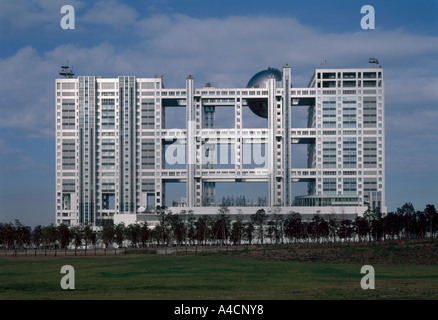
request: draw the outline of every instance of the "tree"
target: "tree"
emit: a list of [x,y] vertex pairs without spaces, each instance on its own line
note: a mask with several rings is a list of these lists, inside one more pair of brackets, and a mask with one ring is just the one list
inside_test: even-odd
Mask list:
[[145,220],[145,222],[141,224],[139,234],[139,239],[141,243],[143,248],[146,247],[146,244],[150,237],[150,231],[147,223]]
[[301,231],[300,236],[303,240],[307,240],[308,244],[310,242],[311,236],[311,229],[310,227],[311,221],[305,220],[304,219],[301,223]]
[[267,235],[270,240],[271,243],[275,242],[273,241],[275,237],[275,225],[273,220],[269,220],[267,223]]
[[38,226],[35,226],[31,233],[31,241],[35,247],[40,247],[42,241],[43,227],[40,225],[36,225]]
[[252,244],[253,236],[255,229],[254,224],[252,221],[248,221],[245,225],[244,234],[246,240],[248,241],[249,245],[251,245]]
[[154,227],[153,231],[153,235],[157,243],[157,245],[164,244],[165,244],[166,238],[166,231],[165,233],[166,226],[165,228],[166,222],[166,216],[164,212],[160,212],[158,216],[159,224]]
[[130,240],[131,244],[132,247],[136,248],[138,243],[140,239],[140,235],[141,227],[138,223],[128,225],[125,229],[127,239]]
[[284,221],[284,231],[287,238],[291,240],[295,240],[295,243],[300,237],[301,239],[302,227],[302,219],[300,214],[296,212],[291,212]]
[[373,219],[371,222],[371,227],[372,231],[373,239],[378,241],[380,243],[381,240],[384,233],[383,224],[383,219]]
[[264,209],[258,209],[255,214],[251,215],[251,220],[256,227],[257,225],[257,229],[258,237],[260,240],[262,245],[263,245],[264,233],[264,225],[267,218],[267,215]]
[[95,238],[94,232],[91,225],[87,224],[86,223],[83,227],[83,239],[85,243],[85,255],[86,255],[89,242],[90,243],[92,243],[94,236]]
[[158,231],[158,226],[157,226],[150,230],[150,241],[154,244],[155,242],[158,246],[159,245],[161,237],[161,236]]
[[185,240],[186,236],[186,227],[184,222],[185,216],[185,214],[170,214],[172,215],[168,215],[168,232],[172,239],[175,239],[176,244],[178,245],[182,245],[182,242]]
[[48,244],[51,248],[55,249],[55,256],[56,254],[56,250],[57,246],[56,243],[58,239],[58,231],[56,227],[52,224],[49,226],[47,226],[43,228],[43,240],[47,247]]
[[98,231],[94,230],[93,229],[91,236],[90,241],[91,239],[91,243],[93,246],[94,250],[94,254],[96,255],[96,251],[97,243],[99,239],[98,235]]
[[344,219],[342,220],[341,220],[338,232],[338,235],[340,239],[347,240],[351,238],[354,232],[353,225],[352,221],[348,219]]
[[[317,232],[318,236],[327,241],[329,237],[330,233],[329,224],[327,220],[323,217],[319,217],[319,220],[317,224]],[[315,215],[318,216],[320,215]]]
[[329,229],[328,222],[322,217],[318,214],[315,214],[310,222],[309,221],[308,227],[308,231],[314,240],[319,241],[320,237],[324,239],[328,237],[329,233]]
[[399,216],[403,223],[404,228],[403,229],[405,234],[403,235],[407,238],[411,238],[411,236],[413,221],[415,212],[414,207],[412,203],[406,202],[401,208],[397,208],[396,212]]
[[155,227],[155,233],[158,238],[157,239],[158,242],[161,242],[167,246],[172,240],[171,241],[172,233],[171,226],[170,222],[171,222],[173,218],[172,215],[173,213],[169,210],[167,210],[165,206],[158,206],[157,208],[157,212],[159,221],[159,225]]
[[429,220],[430,232],[430,236],[433,242],[434,235],[434,233],[437,229],[438,221],[438,215],[437,210],[436,210],[434,205],[432,204],[428,204],[425,209],[424,211]]
[[216,241],[221,239],[222,244],[228,239],[229,235],[230,225],[230,221],[229,214],[230,210],[227,207],[223,206],[219,208],[218,213],[214,222],[213,229]]
[[0,234],[1,242],[5,248],[5,250],[9,249],[14,246],[15,238],[15,229],[12,223],[4,223],[6,224],[2,224],[0,230]]
[[415,215],[416,227],[416,231],[415,231],[417,239],[418,238],[424,239],[425,238],[425,234],[428,226],[428,219],[427,214],[423,211],[417,211]]
[[365,217],[357,216],[354,221],[355,230],[357,234],[359,242],[360,242],[362,238],[369,234],[370,230],[369,224],[367,219]]
[[399,238],[400,234],[401,226],[401,221],[400,216],[392,212],[390,212],[387,214],[382,218],[383,222],[383,233],[391,237],[391,241],[395,239],[395,237]]
[[103,226],[100,234],[103,244],[104,242],[105,248],[105,253],[106,255],[106,250],[114,241],[115,234],[114,225],[111,225],[107,224]]
[[25,247],[27,248],[28,244],[29,246],[31,242],[31,229],[29,226],[25,226],[17,219],[15,219],[15,226],[14,230],[15,234],[15,240],[17,243],[18,248]]
[[83,228],[80,226],[73,226],[71,230],[73,243],[75,247],[75,255],[76,257],[76,252],[78,247],[81,246],[83,238]]
[[232,223],[230,239],[233,243],[235,245],[240,245],[243,237],[244,225],[243,221],[241,217],[237,217],[236,221],[235,221]]
[[211,234],[211,217],[207,216],[208,215],[204,215],[200,217],[199,217],[197,221],[195,223],[197,238],[197,240],[201,242],[202,245],[205,245],[208,239],[210,238]]
[[369,205],[366,211],[365,211],[363,215],[364,219],[366,219],[368,225],[367,228],[369,239],[369,243],[371,240],[371,220],[373,220],[374,216],[373,210],[372,210],[370,206]]
[[114,234],[115,232],[115,240],[119,248],[123,246],[123,242],[125,239],[125,233],[126,235],[125,228],[126,228],[124,223],[122,222],[118,224],[115,227]]
[[333,242],[336,242],[336,235],[338,234],[338,230],[340,226],[340,222],[339,219],[337,219],[335,215],[331,214],[328,216],[328,220],[329,236],[331,236],[333,238]]
[[72,233],[67,225],[63,224],[60,224],[57,228],[57,232],[58,232],[61,249],[65,249],[66,250],[71,241],[72,237]]
[[270,234],[271,241],[272,243],[274,239],[276,244],[283,242],[283,217],[280,213],[281,208],[275,207],[274,207],[268,216],[272,218],[268,222],[268,234]]
[[190,239],[190,243],[193,244],[196,238],[196,234],[195,219],[193,212],[193,210],[189,210],[187,216],[187,236],[189,241]]

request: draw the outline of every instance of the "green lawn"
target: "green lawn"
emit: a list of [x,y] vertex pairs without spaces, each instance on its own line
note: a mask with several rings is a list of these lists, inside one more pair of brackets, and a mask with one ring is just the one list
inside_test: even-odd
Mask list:
[[[136,256],[26,257],[0,257],[0,299],[182,299],[186,300],[207,299],[383,299],[438,299],[438,266],[374,265],[376,277],[375,282],[376,290],[363,290],[360,286],[360,280],[364,275],[360,273],[361,265],[259,260],[217,255],[177,256],[147,255]],[[62,265],[72,265],[75,270],[75,290],[62,290],[59,282],[63,276],[60,272]]]

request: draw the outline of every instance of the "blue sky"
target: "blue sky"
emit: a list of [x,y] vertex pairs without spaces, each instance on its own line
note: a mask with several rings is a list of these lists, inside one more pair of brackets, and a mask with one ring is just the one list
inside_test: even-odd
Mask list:
[[[252,75],[268,66],[280,68],[287,62],[291,65],[294,86],[306,86],[313,72],[325,59],[329,67],[367,67],[370,56],[378,58],[385,71],[386,107],[386,188],[388,210],[395,210],[406,202],[412,202],[417,210],[423,210],[428,203],[438,204],[438,129],[438,0],[398,1],[238,1],[176,0],[116,1],[0,0],[0,222],[10,222],[17,218],[27,225],[47,225],[54,222],[55,169],[54,128],[54,79],[58,76],[59,66],[69,60],[77,75],[100,75],[104,76],[133,75],[146,78],[162,73],[167,87],[183,87],[188,74],[193,74],[199,87],[208,81],[218,87],[244,87]],[[362,30],[360,8],[367,3],[375,8],[376,30]],[[75,30],[63,30],[60,26],[61,8],[65,3],[75,7]]]

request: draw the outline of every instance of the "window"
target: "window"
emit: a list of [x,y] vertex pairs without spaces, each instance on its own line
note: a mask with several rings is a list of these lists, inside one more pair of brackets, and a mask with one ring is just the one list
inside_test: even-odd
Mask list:
[[336,178],[324,178],[323,181],[323,190],[324,194],[331,194],[336,193]]
[[343,184],[343,188],[344,194],[356,194],[357,192],[357,185],[356,178],[344,178]]
[[345,137],[343,143],[343,164],[344,168],[356,168],[357,161],[356,156],[357,152],[356,143],[356,138],[354,137]]
[[334,141],[325,141],[327,142],[323,142],[323,167],[326,168],[335,168],[336,166],[336,142]]

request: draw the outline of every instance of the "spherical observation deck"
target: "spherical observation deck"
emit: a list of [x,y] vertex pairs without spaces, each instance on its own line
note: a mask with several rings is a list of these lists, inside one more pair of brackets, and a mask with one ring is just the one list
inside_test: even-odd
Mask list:
[[[273,76],[276,82],[278,81],[282,81],[282,73],[279,69],[269,67],[268,69],[259,72],[252,77],[247,84],[247,88],[268,88],[268,80],[270,76]],[[263,98],[252,98],[247,100],[248,106],[252,112],[259,116],[263,118],[268,118],[268,108],[267,99]]]

